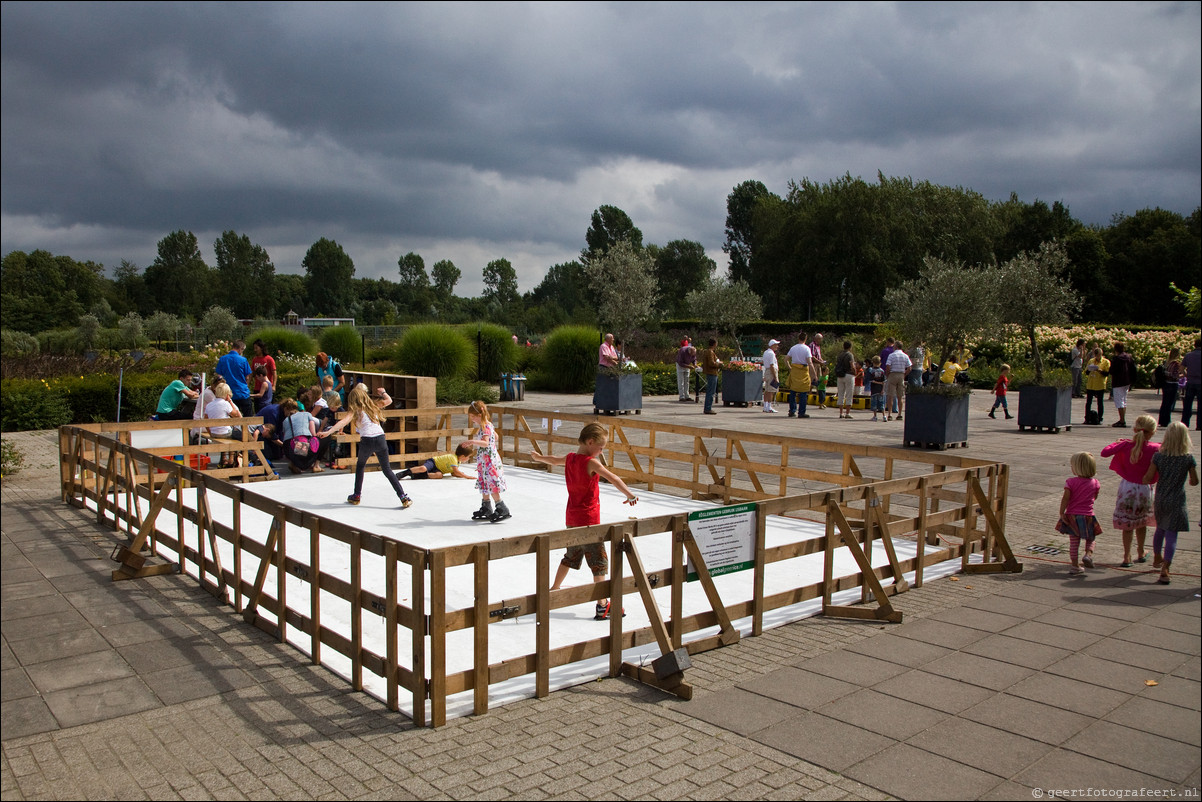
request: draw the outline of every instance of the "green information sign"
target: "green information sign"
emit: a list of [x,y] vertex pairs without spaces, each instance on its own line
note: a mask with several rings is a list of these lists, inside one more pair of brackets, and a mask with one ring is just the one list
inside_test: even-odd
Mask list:
[[[757,506],[754,502],[689,513],[688,525],[694,539],[697,543],[709,572],[712,577],[753,568],[755,564],[755,539]],[[696,581],[698,577],[696,567],[690,559],[686,581]]]

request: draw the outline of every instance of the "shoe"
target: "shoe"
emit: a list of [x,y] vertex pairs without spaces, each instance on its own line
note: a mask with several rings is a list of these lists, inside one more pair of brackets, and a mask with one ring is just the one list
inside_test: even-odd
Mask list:
[[1005,415],[1005,419],[1010,420],[1011,418],[1012,420],[1014,416],[1008,413]]
[[407,509],[412,506],[413,502],[412,497],[404,496],[401,500],[401,505],[403,509]]
[[1167,575],[1161,574],[1157,580],[1158,584],[1167,585],[1171,583],[1170,577]]
[[1112,423],[1112,428],[1126,428],[1126,426],[1125,422],[1120,421],[1113,424]]
[[1120,563],[1120,568],[1128,568],[1132,567],[1133,564],[1130,562],[1124,562]]
[[497,505],[496,510],[488,519],[490,522],[495,523],[512,518],[511,512],[503,502]]
[[1085,568],[1094,568],[1094,561],[1091,555],[1087,555],[1083,558],[1082,562]]
[[703,414],[710,415],[716,415],[717,413],[716,411],[712,410],[704,410]]
[[809,418],[812,417],[808,414],[800,414],[796,417],[801,418]]
[[597,602],[596,606],[594,619],[599,621],[608,619],[610,608],[610,602],[606,600]]
[[898,414],[895,419],[898,421],[902,421],[902,415]]
[[1162,566],[1163,560],[1161,556],[1154,556],[1152,564],[1152,568],[1159,568]]
[[795,412],[791,412],[787,414],[789,418],[793,418],[796,417],[796,413]]
[[1081,568],[1073,566],[1069,572],[1069,576],[1076,577],[1084,576],[1085,572]]
[[472,513],[472,520],[485,520],[490,519],[493,514],[493,507],[491,501],[483,502],[480,509]]
[[352,494],[347,497],[347,503],[353,505],[359,505],[361,499],[360,495],[356,494]]
[[988,416],[992,419],[996,419],[995,413],[992,409],[988,414]]

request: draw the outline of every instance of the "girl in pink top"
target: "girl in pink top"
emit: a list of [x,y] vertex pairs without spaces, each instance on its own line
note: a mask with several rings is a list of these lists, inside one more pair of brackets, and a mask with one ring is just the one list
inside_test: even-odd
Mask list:
[[1102,529],[1094,514],[1094,503],[1100,490],[1100,484],[1096,478],[1096,461],[1092,454],[1080,451],[1071,458],[1071,466],[1074,476],[1066,480],[1065,488],[1060,507],[1060,516],[1055,530],[1069,536],[1072,567],[1069,576],[1081,576],[1085,573],[1078,563],[1079,546],[1083,539],[1086,543],[1083,565],[1088,568],[1094,568],[1093,557],[1095,539]]
[[1145,541],[1148,524],[1155,526],[1152,485],[1144,483],[1144,478],[1160,445],[1149,442],[1157,429],[1156,419],[1149,415],[1141,415],[1135,422],[1132,439],[1114,442],[1101,450],[1102,457],[1112,456],[1110,468],[1120,476],[1120,482],[1113,519],[1113,526],[1122,531],[1123,547],[1123,559],[1121,567],[1132,567],[1131,551],[1133,531],[1137,542],[1137,562],[1146,563]]

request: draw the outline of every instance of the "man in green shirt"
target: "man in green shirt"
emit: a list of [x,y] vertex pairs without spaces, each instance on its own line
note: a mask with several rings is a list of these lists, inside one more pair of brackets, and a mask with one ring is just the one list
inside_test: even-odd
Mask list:
[[193,382],[193,375],[190,369],[181,369],[178,378],[169,384],[161,393],[154,418],[158,420],[185,420],[193,418],[193,409],[184,407],[184,399],[195,401],[200,394],[190,386]]

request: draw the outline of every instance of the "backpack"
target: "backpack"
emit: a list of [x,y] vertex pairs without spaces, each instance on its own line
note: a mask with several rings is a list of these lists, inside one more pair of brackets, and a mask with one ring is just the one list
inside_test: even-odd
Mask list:
[[1086,412],[1085,419],[1085,425],[1099,425],[1100,423],[1099,414],[1097,410],[1091,409]]
[[1155,366],[1152,377],[1152,387],[1155,389],[1159,389],[1163,388],[1167,380],[1167,374],[1163,364]]

